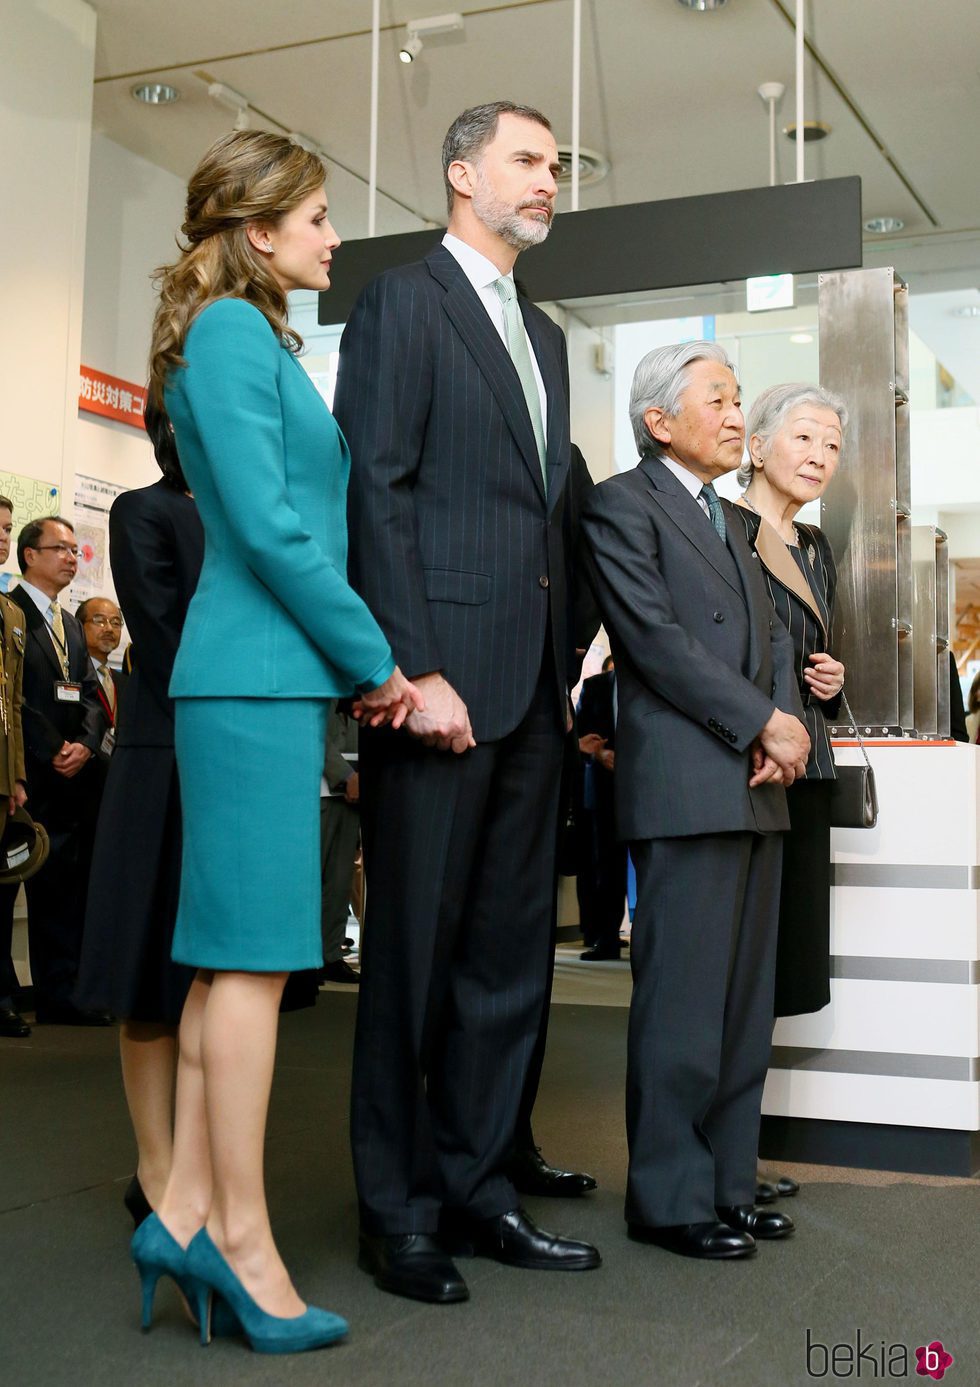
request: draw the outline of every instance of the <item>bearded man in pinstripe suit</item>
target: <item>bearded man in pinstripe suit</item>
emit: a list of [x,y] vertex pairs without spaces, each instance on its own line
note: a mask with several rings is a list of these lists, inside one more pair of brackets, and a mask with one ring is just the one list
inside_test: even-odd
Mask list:
[[546,998],[554,892],[559,779],[577,647],[588,645],[592,631],[575,631],[567,360],[563,334],[541,311],[515,294],[513,267],[519,251],[546,238],[553,216],[559,160],[548,121],[532,108],[497,102],[462,113],[447,134],[442,156],[450,213],[446,240],[423,262],[385,272],[362,293],[342,339],[335,412],[352,450],[349,508],[352,577],[427,702],[409,721],[412,737],[365,729],[361,737],[362,827],[369,890],[353,1078],[352,1140],[361,1216],[361,1264],[384,1290],[433,1302],[461,1301],[469,1294],[451,1255],[483,1255],[531,1269],[587,1269],[600,1263],[595,1248],[541,1231],[523,1212],[504,1168]]

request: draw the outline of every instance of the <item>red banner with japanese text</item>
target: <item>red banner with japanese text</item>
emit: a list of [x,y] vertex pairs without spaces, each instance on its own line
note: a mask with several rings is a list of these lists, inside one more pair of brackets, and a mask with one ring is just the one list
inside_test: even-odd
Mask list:
[[79,409],[120,421],[140,429],[145,427],[143,417],[146,392],[144,387],[98,371],[82,364],[80,373]]

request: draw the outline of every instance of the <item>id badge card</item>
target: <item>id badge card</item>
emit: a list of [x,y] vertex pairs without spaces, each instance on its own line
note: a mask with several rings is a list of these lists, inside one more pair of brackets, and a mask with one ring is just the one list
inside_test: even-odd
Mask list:
[[81,702],[82,684],[63,681],[56,681],[54,686],[56,702],[77,704]]
[[113,752],[115,744],[115,733],[114,729],[110,727],[105,733],[100,746],[101,753],[106,757],[110,757]]

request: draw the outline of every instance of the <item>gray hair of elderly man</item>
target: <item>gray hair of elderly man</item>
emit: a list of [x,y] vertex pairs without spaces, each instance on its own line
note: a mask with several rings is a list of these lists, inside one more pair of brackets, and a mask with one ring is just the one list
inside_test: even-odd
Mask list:
[[[836,413],[840,422],[842,438],[846,433],[848,421],[848,408],[840,396],[819,386],[801,382],[774,385],[761,392],[754,402],[750,411],[746,431],[747,442],[756,434],[763,442],[763,457],[771,450],[773,436],[779,431],[792,411],[801,406],[814,406]],[[744,489],[750,484],[755,469],[750,456],[741,463],[737,475],[738,484]]]
[[654,444],[643,417],[650,408],[660,408],[667,416],[676,416],[680,407],[680,400],[688,381],[689,367],[702,359],[718,362],[736,374],[734,365],[723,348],[713,341],[697,340],[653,349],[642,358],[634,373],[629,403],[629,414],[638,453],[643,456]]

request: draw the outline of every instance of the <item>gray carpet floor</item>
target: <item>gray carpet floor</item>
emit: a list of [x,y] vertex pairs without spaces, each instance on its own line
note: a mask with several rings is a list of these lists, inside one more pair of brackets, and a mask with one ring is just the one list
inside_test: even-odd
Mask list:
[[[473,1297],[464,1306],[428,1307],[383,1294],[356,1267],[356,1210],[346,1128],[354,997],[336,992],[322,995],[316,1010],[284,1016],[269,1135],[267,1174],[276,1235],[302,1295],[346,1315],[353,1328],[348,1342],[319,1354],[264,1359],[229,1339],[200,1350],[168,1283],[162,1283],[152,1333],[138,1332],[138,1283],[127,1253],[128,1222],[119,1200],[133,1167],[133,1150],[117,1070],[114,1032],[39,1027],[27,1042],[0,1041],[0,1382],[6,1387],[255,1387],[276,1384],[463,1387],[675,1384],[679,1387],[777,1387],[810,1382],[825,1364],[816,1345],[862,1347],[861,1379],[882,1378],[900,1346],[909,1352],[908,1382],[917,1382],[914,1349],[939,1338],[955,1360],[946,1377],[953,1387],[980,1382],[980,1320],[976,1308],[980,1188],[975,1182],[870,1186],[825,1174],[785,1206],[798,1222],[795,1239],[765,1246],[749,1263],[700,1264],[627,1241],[622,1216],[626,1158],[622,1106],[626,1011],[621,1006],[556,1006],[536,1129],[547,1156],[595,1171],[601,1186],[596,1196],[578,1202],[527,1201],[541,1223],[597,1242],[605,1258],[601,1270],[582,1274],[527,1273],[480,1260],[461,1264]],[[859,1377],[857,1359],[838,1351],[838,1376]]]

